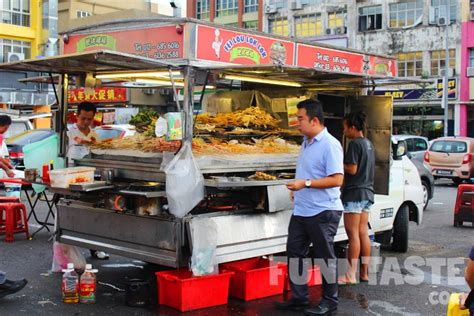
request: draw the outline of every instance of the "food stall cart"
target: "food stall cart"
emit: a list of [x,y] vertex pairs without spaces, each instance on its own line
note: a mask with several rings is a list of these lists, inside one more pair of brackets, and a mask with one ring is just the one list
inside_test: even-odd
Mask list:
[[[369,136],[377,146],[376,187],[380,194],[388,194],[392,98],[367,96],[377,84],[395,83],[396,62],[393,58],[327,46],[226,27],[189,19],[144,19],[130,20],[73,30],[63,34],[63,56],[0,65],[2,69],[37,71],[60,75],[58,99],[63,116],[59,127],[62,141],[61,152],[66,150],[65,124],[66,120],[68,80],[73,77],[90,89],[97,85],[142,88],[172,87],[175,94],[179,87],[184,90],[184,101],[176,104],[175,114],[182,115],[183,134],[182,142],[146,138],[136,139],[131,143],[111,143],[94,146],[91,155],[76,161],[76,165],[114,170],[113,185],[86,186],[76,185],[60,192],[66,196],[58,204],[57,225],[57,239],[61,242],[109,252],[171,267],[187,266],[202,228],[216,236],[211,243],[218,263],[277,253],[285,250],[288,224],[293,209],[285,184],[294,174],[298,152],[295,128],[295,110],[297,101],[316,96],[326,102],[327,128],[343,142],[341,122],[344,114],[351,110],[365,109],[369,114]],[[181,186],[170,187],[165,169],[177,151],[192,146],[195,160],[206,191],[199,203],[183,216],[175,216],[177,210],[167,210],[167,197]],[[202,91],[210,84],[229,88],[233,93],[217,93],[207,106],[213,113],[194,114],[194,92],[198,86]],[[238,82],[242,95],[234,91]]]

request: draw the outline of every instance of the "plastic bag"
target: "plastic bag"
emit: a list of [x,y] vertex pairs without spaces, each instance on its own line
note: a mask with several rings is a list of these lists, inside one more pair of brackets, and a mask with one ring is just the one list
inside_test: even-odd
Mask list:
[[193,156],[190,143],[186,142],[170,163],[163,169],[166,174],[166,191],[170,213],[179,218],[183,217],[193,209],[204,197],[204,178]]
[[190,229],[192,244],[191,269],[194,276],[200,276],[214,273],[218,273],[218,267],[216,257],[217,233],[217,226],[213,219],[209,218],[193,218],[190,223],[191,231]]
[[73,263],[76,270],[85,270],[86,261],[84,256],[78,247],[61,243],[59,242],[54,242],[53,247],[53,255],[52,272],[61,272],[62,270],[67,268],[67,263]]

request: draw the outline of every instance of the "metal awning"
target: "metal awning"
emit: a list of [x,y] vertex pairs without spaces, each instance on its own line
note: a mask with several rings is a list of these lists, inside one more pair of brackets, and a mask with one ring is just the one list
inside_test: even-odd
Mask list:
[[389,78],[378,76],[370,76],[358,74],[329,72],[322,71],[293,66],[280,65],[240,66],[231,65],[229,66],[210,66],[206,68],[218,77],[225,75],[246,76],[258,79],[259,78],[275,80],[286,80],[295,82],[301,84],[303,88],[335,88],[339,87],[352,88],[370,88],[376,86],[388,86],[412,84],[429,84],[433,81],[415,78],[401,78],[395,77]]
[[31,72],[38,72],[58,74],[83,75],[88,73],[109,72],[137,70],[145,70],[160,69],[177,68],[174,64],[144,57],[118,52],[104,50],[100,51],[80,53],[37,59],[33,59],[9,63],[0,64],[0,70],[26,71]]

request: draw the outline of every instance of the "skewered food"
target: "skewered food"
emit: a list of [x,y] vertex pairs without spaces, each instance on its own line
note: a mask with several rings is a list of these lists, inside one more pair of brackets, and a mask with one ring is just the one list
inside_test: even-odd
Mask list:
[[259,107],[248,107],[247,109],[230,113],[219,113],[215,116],[205,113],[198,115],[196,120],[198,124],[209,124],[221,127],[233,126],[238,127],[262,129],[277,129],[279,121]]

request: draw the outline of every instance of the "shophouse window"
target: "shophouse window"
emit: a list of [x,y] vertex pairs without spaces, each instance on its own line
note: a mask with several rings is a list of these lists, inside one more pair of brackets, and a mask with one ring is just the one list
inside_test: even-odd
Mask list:
[[322,0],[301,0],[301,4],[304,5],[318,5],[322,3]]
[[15,25],[29,27],[30,25],[30,0],[2,0],[1,2],[2,4],[0,8],[0,15],[2,18],[2,23]]
[[[445,68],[445,50],[436,50],[438,51],[434,51],[430,52],[431,70],[431,76],[441,76],[441,70]],[[456,59],[455,56],[455,49],[450,49],[449,52],[449,67],[451,68],[455,68]]]
[[24,59],[30,59],[31,57],[31,42],[11,40],[9,39],[4,39],[0,38],[0,62],[8,62],[8,57],[13,53],[23,54]]
[[224,25],[231,27],[235,27],[238,28],[239,27],[239,23],[237,22],[233,23],[228,23]]
[[[431,0],[431,11],[432,11],[434,15],[430,18],[430,23],[432,22],[437,23],[439,17],[446,16],[447,11],[446,13],[447,8],[446,6],[448,2],[449,1],[450,9],[450,17],[452,22],[456,22],[457,10],[457,4],[458,0],[436,0]],[[471,11],[472,9],[472,4],[473,2],[471,0]]]
[[76,13],[77,18],[84,18],[90,16],[92,16],[92,13],[85,11],[77,10]]
[[245,0],[244,5],[244,11],[245,13],[256,12],[258,11],[258,0]]
[[371,30],[378,30],[382,29],[382,6],[371,6],[369,7],[364,7],[359,9],[359,31],[363,32]]
[[216,15],[217,17],[224,16],[234,15],[238,14],[238,0],[216,0]]
[[422,52],[412,52],[408,53],[400,53],[398,56],[398,77],[410,77],[421,76],[423,70],[422,66],[423,62],[423,56]]
[[271,5],[274,5],[277,9],[284,8],[286,8],[288,3],[288,1],[286,0],[270,0],[267,2]]
[[287,36],[289,35],[288,22],[287,18],[285,17],[280,17],[282,18],[278,18],[269,20],[269,27],[270,33],[277,35]]
[[196,4],[196,18],[205,20],[210,18],[210,0],[198,0]]
[[247,21],[243,23],[244,28],[250,30],[258,30],[258,21]]
[[307,15],[295,16],[295,36],[300,37],[317,36],[322,35],[322,21],[321,14],[309,14]]
[[390,19],[389,26],[392,28],[397,28],[411,26],[415,25],[418,20],[422,17],[423,13],[423,0],[413,0],[409,1],[405,1],[397,3],[392,4],[391,3],[389,7],[390,11]]
[[329,12],[328,15],[328,28],[333,29],[338,29],[343,31],[338,31],[337,34],[346,34],[345,25],[346,10],[341,10],[339,11],[333,12]]
[[472,49],[469,49],[469,67],[474,67],[474,48],[470,48]]

